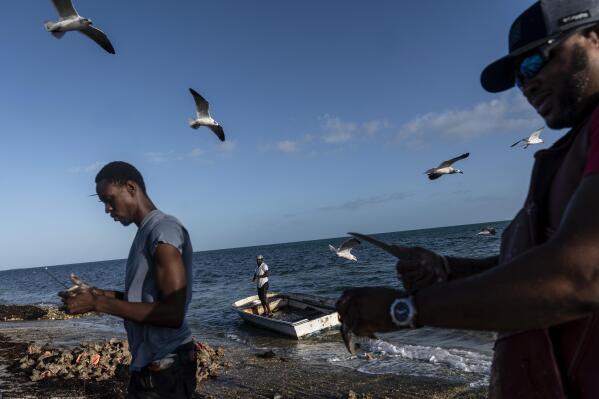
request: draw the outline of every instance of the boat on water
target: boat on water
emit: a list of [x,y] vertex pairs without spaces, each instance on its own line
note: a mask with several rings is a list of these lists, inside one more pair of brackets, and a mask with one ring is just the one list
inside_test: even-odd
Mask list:
[[270,318],[264,315],[265,311],[257,295],[251,296],[237,301],[232,304],[232,308],[237,312],[244,321],[297,339],[341,325],[340,324],[333,299],[306,294],[292,293],[285,294],[273,292],[268,294],[268,299],[272,314]]
[[478,235],[488,236],[492,236],[496,234],[496,229],[493,227],[484,227],[484,228],[480,230],[477,234]]

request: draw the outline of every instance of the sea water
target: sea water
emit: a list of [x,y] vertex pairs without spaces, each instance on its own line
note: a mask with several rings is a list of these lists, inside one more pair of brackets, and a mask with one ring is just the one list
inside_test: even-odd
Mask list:
[[[336,298],[347,288],[361,286],[379,286],[400,287],[395,270],[396,259],[366,242],[353,250],[359,261],[355,262],[336,257],[328,248],[328,244],[339,246],[347,237],[331,238],[332,239],[199,252],[193,254],[193,299],[188,312],[188,321],[195,336],[212,344],[223,346],[249,347],[255,350],[275,350],[279,355],[307,362],[325,363],[333,367],[345,367],[372,374],[390,373],[444,378],[477,386],[487,384],[492,355],[493,333],[428,328],[415,329],[380,335],[377,340],[364,341],[359,355],[353,357],[348,353],[338,332],[334,330],[298,341],[287,338],[244,323],[230,307],[233,302],[256,293],[256,285],[251,280],[256,266],[255,256],[262,253],[269,268],[269,283],[271,291],[306,293]],[[488,223],[379,234],[377,238],[386,242],[427,248],[442,254],[466,257],[483,257],[495,255],[499,250],[499,237],[507,222]],[[60,304],[56,292],[62,288],[45,273],[41,264],[39,268],[0,271],[0,304]],[[125,260],[116,260],[49,267],[49,271],[67,284],[69,272],[74,272],[85,281],[100,288],[123,290]],[[115,317],[103,316],[89,319],[85,324],[87,328],[112,329],[116,332],[123,332],[122,322]],[[494,226],[497,230],[497,236],[478,236],[478,231],[485,226]]]

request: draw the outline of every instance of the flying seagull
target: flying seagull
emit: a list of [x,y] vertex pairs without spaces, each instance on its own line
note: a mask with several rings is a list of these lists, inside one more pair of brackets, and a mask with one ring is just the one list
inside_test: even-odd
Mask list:
[[216,134],[221,141],[225,142],[225,135],[222,126],[215,120],[210,116],[209,111],[209,104],[201,95],[191,88],[189,90],[193,97],[196,105],[196,119],[189,118],[189,126],[194,129],[197,129],[201,126],[205,126],[209,128],[212,132]]
[[443,175],[448,174],[463,173],[463,171],[459,169],[453,167],[452,164],[460,160],[467,158],[469,156],[469,152],[456,157],[445,161],[441,163],[438,167],[427,170],[424,174],[428,174],[429,179],[432,180],[436,179]]
[[518,145],[518,144],[522,144],[522,147],[525,149],[530,145],[540,144],[544,142],[543,141],[540,137],[540,135],[544,127],[541,127],[533,132],[528,138],[522,139],[511,145],[511,147],[514,147]]
[[44,24],[47,31],[51,33],[55,37],[60,39],[68,31],[78,31],[92,39],[106,51],[111,54],[115,54],[115,50],[105,33],[98,29],[92,26],[92,20],[82,17],[78,14],[73,5],[71,0],[52,0],[55,7],[60,17],[57,22],[46,21]]
[[329,244],[329,249],[333,252],[339,257],[344,258],[350,260],[357,261],[357,259],[351,252],[352,249],[360,244],[359,240],[355,238],[350,238],[341,244],[340,248],[336,248]]

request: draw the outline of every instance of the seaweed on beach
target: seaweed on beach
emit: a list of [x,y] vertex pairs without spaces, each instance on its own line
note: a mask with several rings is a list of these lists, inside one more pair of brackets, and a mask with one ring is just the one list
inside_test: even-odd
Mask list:
[[4,305],[0,304],[0,321],[11,321],[34,320],[65,320],[86,317],[93,313],[87,313],[79,315],[71,315],[54,306],[19,305]]
[[29,305],[0,305],[0,320],[6,321],[17,320],[37,320],[45,316],[47,312],[39,306]]

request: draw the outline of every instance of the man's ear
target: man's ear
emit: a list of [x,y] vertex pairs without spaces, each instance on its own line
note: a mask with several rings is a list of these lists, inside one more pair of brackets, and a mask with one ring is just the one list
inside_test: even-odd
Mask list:
[[128,193],[132,196],[134,196],[137,191],[137,185],[132,181],[127,181],[126,184],[126,189]]
[[589,31],[587,35],[588,39],[597,47],[599,47],[599,33],[597,30],[593,29],[594,30]]

